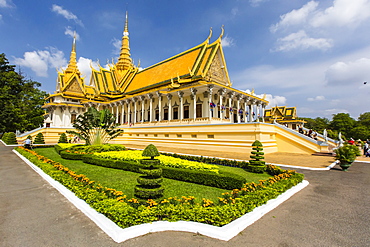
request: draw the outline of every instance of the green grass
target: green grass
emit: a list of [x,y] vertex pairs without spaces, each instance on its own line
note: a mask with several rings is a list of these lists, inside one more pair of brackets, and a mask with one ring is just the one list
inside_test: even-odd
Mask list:
[[[79,160],[70,160],[62,159],[56,151],[52,148],[38,148],[33,150],[39,154],[62,164],[78,174],[84,174],[90,179],[99,183],[107,187],[122,191],[129,198],[134,198],[134,188],[137,183],[136,179],[140,176],[140,174],[132,172],[117,169],[109,168],[86,164]],[[164,178],[162,184],[165,188],[164,193],[164,198],[187,196],[194,196],[199,203],[203,197],[217,202],[217,197],[220,197],[222,193],[229,191],[227,190],[185,182]],[[259,182],[257,181],[266,179],[271,176],[267,174],[260,174],[250,173],[240,168],[228,167],[219,165],[220,171],[225,171],[237,173],[247,178],[247,182]]]

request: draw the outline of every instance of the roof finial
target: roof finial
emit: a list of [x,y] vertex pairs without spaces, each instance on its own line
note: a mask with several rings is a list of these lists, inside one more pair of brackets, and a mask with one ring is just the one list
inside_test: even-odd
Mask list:
[[73,72],[80,73],[77,66],[76,49],[76,37],[77,35],[75,30],[74,33],[72,46],[72,50],[70,55],[70,59],[67,67],[65,71],[66,72]]
[[132,68],[132,61],[130,51],[129,43],[129,39],[128,34],[129,36],[128,27],[128,13],[126,10],[126,17],[123,35],[122,39],[122,43],[121,47],[120,54],[116,67],[118,70],[122,70],[129,69],[131,66]]
[[124,29],[123,35],[126,36],[130,35],[129,34],[128,29],[128,11],[126,11],[126,17]]
[[207,39],[207,41],[209,41],[212,35],[212,26],[210,29],[210,33]]
[[220,36],[219,39],[223,39],[222,38],[224,34],[224,25],[222,25],[221,29],[222,31]]

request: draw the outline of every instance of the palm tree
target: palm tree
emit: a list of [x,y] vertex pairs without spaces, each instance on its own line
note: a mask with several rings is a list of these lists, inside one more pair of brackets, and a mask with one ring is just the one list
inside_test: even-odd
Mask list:
[[115,121],[116,120],[113,114],[108,111],[107,109],[99,111],[92,107],[89,107],[87,112],[77,117],[72,126],[77,130],[75,131],[67,131],[67,133],[75,135],[86,142],[87,145],[98,145],[107,143],[111,140],[119,136],[124,131],[117,129],[118,125]]

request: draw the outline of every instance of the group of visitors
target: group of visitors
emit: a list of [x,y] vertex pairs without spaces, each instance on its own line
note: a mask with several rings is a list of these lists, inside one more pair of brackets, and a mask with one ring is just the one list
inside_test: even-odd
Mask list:
[[303,128],[301,125],[298,129],[298,132],[307,136],[316,140],[318,140],[317,137],[318,135],[316,131],[311,129],[307,131],[303,130]]

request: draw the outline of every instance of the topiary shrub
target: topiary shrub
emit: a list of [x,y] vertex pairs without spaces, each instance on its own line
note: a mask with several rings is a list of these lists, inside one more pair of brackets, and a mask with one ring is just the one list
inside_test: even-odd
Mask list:
[[2,137],[2,141],[5,143],[7,143],[7,140],[9,133],[7,132],[3,134]]
[[15,133],[13,132],[9,132],[9,134],[8,132],[5,140],[3,140],[7,145],[11,145],[18,144]]
[[62,133],[60,136],[59,141],[58,139],[58,143],[68,143],[67,137],[65,133]]
[[34,144],[45,144],[44,137],[42,133],[41,132],[37,134],[35,140],[34,139]]
[[162,170],[159,166],[161,161],[153,158],[160,155],[156,147],[152,143],[143,150],[142,156],[146,157],[150,157],[150,159],[143,159],[139,161],[145,168],[139,168],[139,170],[143,175],[138,178],[137,181],[139,183],[135,188],[135,196],[142,199],[154,199],[162,197],[164,189],[162,188],[160,183],[163,181],[162,174]]
[[264,160],[263,162],[264,157],[263,146],[261,142],[257,140],[252,144],[252,151],[250,157],[252,160],[249,161],[249,166],[246,167],[247,170],[251,172],[258,173],[262,173],[266,170],[266,166]]

